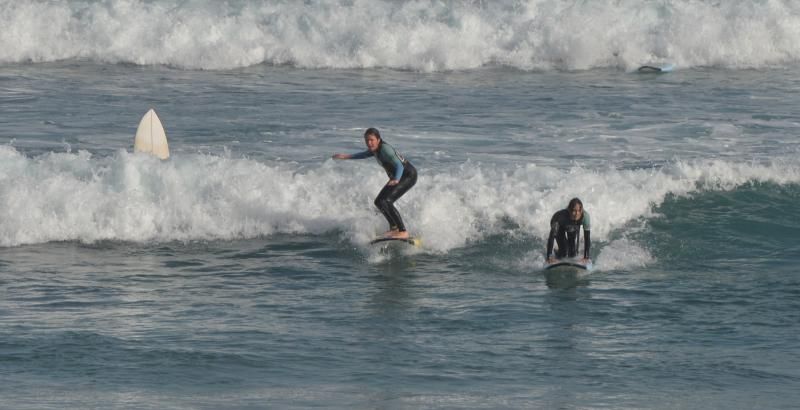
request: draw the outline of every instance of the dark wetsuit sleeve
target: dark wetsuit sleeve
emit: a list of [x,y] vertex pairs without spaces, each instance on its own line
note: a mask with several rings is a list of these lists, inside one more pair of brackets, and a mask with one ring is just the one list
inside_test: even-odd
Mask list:
[[351,154],[351,159],[362,159],[370,157],[374,155],[371,151],[367,150],[353,154]]
[[546,258],[549,259],[552,255],[554,246],[554,242],[557,231],[559,226],[556,213],[551,219],[550,223],[551,227],[549,235],[547,242],[547,249]]
[[590,237],[590,231],[585,229],[584,234],[584,258],[589,259],[591,242]]
[[584,232],[584,258],[589,259],[591,242],[590,238],[591,222],[591,218],[588,212],[584,210],[583,221],[582,223]]

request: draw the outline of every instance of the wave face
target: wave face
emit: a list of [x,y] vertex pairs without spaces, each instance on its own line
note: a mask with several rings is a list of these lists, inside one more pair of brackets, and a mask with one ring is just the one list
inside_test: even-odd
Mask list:
[[457,1],[309,0],[228,1],[180,0],[153,1],[127,0],[36,2],[0,0],[0,63],[48,62],[73,59],[144,65],[167,65],[184,69],[230,69],[261,64],[295,66],[299,68],[384,68],[425,71],[466,70],[489,66],[502,66],[525,70],[581,70],[607,67],[631,70],[644,63],[670,61],[681,67],[710,66],[733,69],[784,66],[800,60],[800,2],[735,0],[720,2],[681,0],[558,1],[554,0]]
[[[105,240],[143,242],[244,239],[277,234],[323,234],[336,231],[347,241],[363,243],[385,228],[383,220],[372,207],[373,198],[385,180],[371,163],[358,162],[343,168],[330,159],[311,169],[294,168],[288,164],[271,165],[249,159],[199,154],[176,156],[167,162],[122,151],[108,157],[94,158],[86,151],[45,154],[29,158],[9,146],[1,146],[0,157],[0,246],[66,241],[90,242]],[[559,169],[533,165],[511,169],[474,165],[421,176],[417,186],[397,203],[406,220],[426,241],[426,248],[441,253],[495,235],[546,238],[551,214],[577,194],[593,217],[592,237],[605,242],[620,241],[619,230],[633,231],[655,215],[654,210],[668,198],[690,196],[698,192],[734,190],[753,182],[792,186],[800,183],[800,169],[794,161],[757,164],[713,160],[695,163],[675,162],[656,169],[620,170]],[[578,191],[567,190],[577,179],[586,182]]]

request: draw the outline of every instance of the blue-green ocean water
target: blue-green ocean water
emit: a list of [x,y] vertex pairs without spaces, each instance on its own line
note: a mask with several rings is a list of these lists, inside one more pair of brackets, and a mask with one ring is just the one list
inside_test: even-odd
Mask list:
[[[794,408],[800,397],[800,291],[799,130],[800,82],[795,69],[745,47],[741,65],[717,64],[711,48],[699,53],[688,37],[670,37],[673,49],[653,40],[647,55],[632,40],[613,63],[599,57],[591,47],[563,48],[553,38],[527,50],[520,39],[515,52],[465,36],[466,25],[483,34],[497,20],[510,19],[516,36],[546,29],[515,20],[547,6],[540,2],[505,2],[505,7],[451,2],[422,7],[345,3],[340,11],[329,1],[291,7],[281,2],[184,3],[166,15],[184,22],[184,30],[151,23],[174,43],[182,32],[195,33],[197,43],[149,53],[124,43],[115,21],[171,2],[74,2],[25,6],[0,2],[0,16],[40,28],[32,43],[0,38],[0,159],[0,407],[18,409],[104,408],[203,409],[234,408]],[[396,203],[411,231],[424,240],[421,248],[396,247],[384,253],[366,243],[386,225],[371,203],[387,177],[374,161],[332,161],[332,153],[363,150],[362,131],[373,126],[419,169],[419,183]],[[592,215],[594,271],[587,275],[544,275],[541,269],[550,216],[577,195]],[[413,37],[433,26],[448,49],[431,40],[427,54],[377,47],[369,34],[328,29],[329,36],[352,41],[345,50],[331,49],[302,16],[319,25],[381,11],[412,26],[383,31]],[[153,106],[166,128],[172,155],[166,162],[131,151],[138,119]],[[674,26],[692,25],[687,8],[713,18],[715,7],[687,2],[661,2],[624,16],[632,31],[647,10]],[[197,28],[217,13],[239,20],[219,26],[233,51],[223,56]],[[629,67],[645,55],[675,59],[678,69],[670,74],[639,74]],[[251,62],[249,26],[279,28],[262,38],[267,57]],[[47,37],[40,18],[72,15],[66,37]],[[719,12],[740,24],[763,17],[735,8]],[[462,37],[480,52],[456,54],[448,36]],[[796,14],[791,4],[766,9],[791,20]],[[556,8],[563,18],[599,12]],[[68,39],[95,40],[80,48]]]

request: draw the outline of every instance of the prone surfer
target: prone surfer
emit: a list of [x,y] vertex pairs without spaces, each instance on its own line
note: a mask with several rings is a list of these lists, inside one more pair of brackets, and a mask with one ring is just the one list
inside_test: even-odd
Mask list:
[[[547,243],[547,252],[546,257],[547,263],[554,263],[559,259],[566,257],[576,257],[581,227],[583,227],[584,235],[584,248],[583,257],[580,262],[584,264],[590,262],[590,248],[591,244],[590,235],[590,216],[583,208],[582,201],[576,197],[570,200],[567,208],[557,211],[552,217],[550,223],[551,227]],[[554,240],[558,245],[555,255],[553,254]]]
[[395,149],[381,138],[379,131],[375,128],[368,128],[364,134],[364,139],[367,150],[353,154],[343,154],[337,153],[333,155],[333,159],[362,159],[374,156],[387,173],[389,180],[382,189],[374,201],[375,205],[385,217],[389,225],[389,230],[384,235],[385,237],[401,239],[408,239],[409,235],[399,213],[393,203],[407,192],[417,182],[417,172],[413,165],[399,154]]

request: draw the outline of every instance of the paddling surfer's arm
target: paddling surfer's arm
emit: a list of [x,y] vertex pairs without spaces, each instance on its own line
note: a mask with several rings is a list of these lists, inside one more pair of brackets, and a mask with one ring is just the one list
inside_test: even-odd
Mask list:
[[555,215],[551,220],[551,228],[547,242],[547,248],[546,257],[547,263],[555,263],[557,260],[553,254],[553,251],[556,233],[557,233],[559,225]]
[[590,255],[591,241],[590,235],[591,227],[591,218],[588,212],[587,213],[584,209],[582,221],[582,225],[584,233],[584,249],[582,263],[586,264],[591,261]]
[[590,231],[588,230],[584,230],[584,252],[583,257],[581,261],[583,264],[587,264],[591,261],[590,254],[590,248],[591,244],[590,235]]

